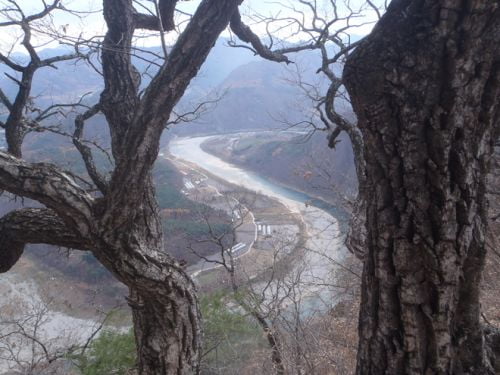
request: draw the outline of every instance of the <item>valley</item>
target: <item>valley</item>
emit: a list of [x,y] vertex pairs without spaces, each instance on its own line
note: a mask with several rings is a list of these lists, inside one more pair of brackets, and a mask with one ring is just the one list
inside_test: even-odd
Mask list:
[[[271,300],[278,291],[272,289],[265,291],[269,286],[269,271],[280,265],[279,281],[300,275],[300,286],[303,300],[301,309],[306,314],[325,312],[333,308],[341,298],[342,290],[333,288],[325,288],[325,283],[336,284],[336,263],[341,264],[346,255],[337,219],[329,212],[312,204],[319,201],[308,195],[277,184],[255,173],[228,163],[204,150],[203,144],[213,140],[214,136],[200,137],[174,138],[160,153],[160,157],[170,163],[182,177],[182,185],[177,187],[180,194],[197,205],[196,214],[201,225],[209,225],[215,211],[219,217],[231,217],[231,225],[224,228],[224,232],[212,233],[200,240],[211,245],[199,246],[200,239],[188,235],[181,236],[185,244],[184,251],[178,256],[196,282],[201,292],[210,294],[231,287],[225,264],[234,264],[238,274],[238,283],[249,286],[260,293],[271,293],[267,298]],[[44,271],[39,271],[36,278],[30,278],[27,273],[34,261],[29,259],[18,263],[11,273],[0,275],[3,284],[7,286],[13,280],[23,279],[26,288],[15,291],[12,286],[3,293],[6,297],[0,301],[0,311],[9,312],[18,302],[19,295],[24,295],[24,300],[45,301],[50,311],[48,321],[72,332],[72,338],[83,336],[96,324],[100,316],[95,313],[111,307],[112,298],[104,305],[86,297],[89,305],[83,309],[72,309],[81,299],[87,284],[83,281],[74,286],[72,278],[60,273],[55,278],[50,266],[43,267]],[[129,325],[125,305],[119,307],[125,315],[108,325],[108,329],[122,330]],[[57,291],[56,284],[66,280],[72,285],[73,296],[63,293],[49,295],[41,290]],[[39,332],[42,340],[53,340],[53,336],[65,337],[63,333],[51,328]],[[116,304],[127,293],[115,282]],[[175,209],[160,213],[165,218],[175,217]],[[201,207],[212,207],[212,212],[204,211]],[[283,308],[293,302],[283,300]],[[159,184],[159,196],[164,195]],[[72,317],[77,310],[80,317]]]
[[[195,280],[204,308],[210,310],[215,302],[219,315],[209,318],[218,321],[220,315],[237,320],[235,345],[248,352],[247,365],[252,364],[251,353],[258,353],[265,344],[260,337],[261,330],[236,301],[244,294],[263,296],[261,308],[292,313],[292,309],[314,321],[318,320],[352,293],[351,280],[339,267],[348,255],[342,245],[344,225],[343,210],[335,194],[329,193],[330,181],[322,177],[333,173],[330,166],[316,164],[328,150],[321,132],[307,137],[308,129],[283,131],[282,117],[285,107],[287,120],[296,121],[303,116],[301,106],[294,105],[300,95],[299,90],[284,79],[290,73],[281,65],[260,60],[243,51],[226,47],[227,40],[221,39],[217,43],[200,75],[194,79],[176,110],[188,112],[200,102],[220,95],[220,103],[211,107],[201,116],[171,127],[162,140],[160,152],[152,172],[165,240],[164,251],[172,255]],[[13,322],[43,314],[34,334],[52,352],[62,353],[67,345],[77,345],[90,336],[112,310],[101,332],[127,332],[132,324],[127,290],[91,253],[34,244],[27,247],[22,258],[9,273],[1,274],[0,333],[11,331]],[[56,126],[48,120],[51,131],[27,133],[24,145],[24,156],[30,163],[53,163],[77,177],[79,183],[89,179],[84,163],[68,135],[73,131],[75,113],[61,115]],[[33,89],[38,102],[47,106],[55,100],[71,100],[88,88],[84,104],[98,100],[99,78],[88,66],[83,69],[89,79],[71,87],[61,83],[74,81],[77,66],[62,62],[57,73],[45,72],[35,77]],[[109,152],[111,140],[103,115],[99,114],[86,122],[85,137],[91,147],[97,169],[108,179],[115,165]],[[41,207],[37,202],[5,194],[0,197],[0,215],[24,207]],[[350,145],[346,141],[334,152],[339,158],[331,167],[344,169],[349,174]],[[31,351],[19,351],[18,358],[27,359],[35,353],[43,362],[43,349],[31,341]],[[31,340],[13,340],[8,344],[12,347],[27,346]],[[215,338],[232,325],[223,323],[215,332]],[[15,86],[4,78],[7,94],[14,92]],[[0,374],[16,364],[3,361]],[[0,130],[0,149],[6,146],[3,130]],[[138,58],[135,62],[140,71],[146,67]],[[231,354],[230,366],[239,362]],[[352,186],[347,178],[341,187]],[[248,342],[243,339],[248,333],[252,339]],[[225,355],[233,352],[228,346]],[[237,332],[242,327],[249,331]],[[234,293],[235,287],[242,292]]]

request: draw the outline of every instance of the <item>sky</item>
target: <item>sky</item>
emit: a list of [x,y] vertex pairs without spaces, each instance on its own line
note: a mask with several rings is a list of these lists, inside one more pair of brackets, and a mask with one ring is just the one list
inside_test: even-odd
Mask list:
[[[57,34],[65,36],[68,41],[79,36],[86,37],[105,34],[106,28],[102,15],[102,0],[61,0],[67,8],[81,12],[79,17],[60,11],[55,11],[50,21],[46,20],[38,26],[40,30],[45,30],[44,34],[38,34],[34,37],[36,46],[40,49],[57,46],[58,42],[53,42],[50,36]],[[301,6],[297,1],[289,0],[245,0],[240,9],[243,15],[253,15],[257,14],[285,18],[297,17],[298,13],[292,11],[292,6]],[[0,28],[0,49],[5,55],[14,45],[13,52],[25,52],[24,48],[18,43],[13,43],[22,36],[20,29],[15,27]],[[339,12],[347,9],[343,3],[349,1],[351,7],[356,9],[361,6],[362,0],[316,0],[319,8],[326,17],[330,17],[333,12],[329,5],[331,1],[337,1]],[[352,28],[352,33],[360,36],[368,34],[376,21],[375,13],[367,10],[365,18],[356,18],[352,24],[365,24],[361,26]],[[296,34],[292,28],[283,28],[276,23],[272,34],[281,38],[294,41],[304,40],[307,36],[303,34]],[[43,0],[18,0],[16,1],[27,15],[43,9]],[[160,40],[158,36],[143,32],[138,34],[138,46],[144,46],[160,45]],[[191,0],[189,1],[179,1],[177,7],[180,11],[192,14],[200,2],[199,0]],[[264,23],[256,23],[255,18],[251,19],[247,18],[246,21],[257,34],[264,36],[267,32]],[[172,44],[177,37],[176,33],[170,33],[166,35],[167,43]],[[13,6],[6,0],[0,0],[1,8]],[[141,4],[150,6],[151,1],[141,0]],[[339,27],[345,26],[345,21],[338,22]],[[229,32],[225,31],[222,36],[229,37]],[[0,23],[5,19],[5,15],[0,16]],[[181,20],[184,16],[179,13],[177,17]],[[135,8],[141,10],[140,5]]]

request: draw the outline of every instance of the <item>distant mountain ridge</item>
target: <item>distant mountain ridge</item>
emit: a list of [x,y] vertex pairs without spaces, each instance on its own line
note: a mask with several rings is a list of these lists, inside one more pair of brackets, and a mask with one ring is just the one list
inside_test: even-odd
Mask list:
[[[86,63],[71,60],[53,64],[57,68],[47,67],[42,68],[36,72],[33,82],[32,96],[38,100],[42,98],[46,100],[51,96],[55,99],[60,99],[74,97],[89,92],[99,93],[103,87],[102,77],[95,69]],[[226,39],[221,38],[213,48],[201,72],[193,81],[192,85],[196,86],[206,92],[220,83],[227,76],[227,72],[232,70],[241,65],[258,59],[248,51],[228,47]],[[144,72],[149,64],[146,60],[152,60],[161,53],[161,47],[145,47],[132,52],[132,60],[139,72]],[[4,74],[6,73],[15,78],[19,78],[20,74],[7,67],[5,64],[0,64],[0,85],[11,99],[15,93],[16,84]],[[66,47],[44,49],[38,53],[43,58],[72,53],[73,49]],[[26,54],[16,52],[10,56],[17,63],[24,65],[29,61]],[[92,62],[96,68],[101,69],[98,55],[93,55]],[[149,75],[144,75],[142,80],[147,83]],[[155,72],[154,68],[149,70],[149,73]]]
[[[255,56],[246,49],[228,47],[226,39],[219,39],[197,77],[193,79],[178,107],[178,112],[190,111],[202,101],[222,95],[217,104],[200,118],[190,123],[174,125],[164,135],[166,141],[174,135],[182,136],[229,133],[253,130],[285,129],[305,119],[310,113],[311,105],[299,87],[292,83],[299,73],[302,80],[315,83],[321,91],[326,91],[327,81],[315,71],[320,60],[317,52],[307,52],[291,56],[296,63],[288,65],[267,61]],[[327,170],[339,169],[343,172],[352,173],[352,152],[349,141],[345,136],[334,154],[328,147],[323,133],[317,133],[305,144],[280,145],[278,141],[259,143],[237,155],[232,155],[251,169],[257,170],[270,176],[274,173],[277,179],[305,190],[312,181],[305,181],[296,170],[299,166],[306,171],[311,160],[332,160]],[[74,101],[83,93],[92,93],[84,99],[89,105],[97,102],[103,85],[100,75],[92,67],[81,62],[67,62],[57,63],[58,69],[44,68],[38,71],[34,81],[33,96],[46,105],[56,101]],[[59,154],[71,156],[66,160],[75,160],[70,154],[73,147],[70,139],[47,133],[33,133],[28,136],[26,142],[26,156],[32,160],[49,160],[53,153],[51,149],[57,148],[64,151]],[[96,116],[86,123],[85,136],[90,139],[98,139],[104,148],[109,142],[109,135],[102,116]],[[132,59],[140,72],[146,70],[147,63],[142,59],[161,52],[160,46],[135,52],[139,55]],[[71,52],[65,48],[57,48],[40,52],[45,56]],[[63,124],[71,132],[74,117],[70,115]],[[13,84],[5,75],[0,81],[0,85]],[[96,152],[99,161],[106,165],[104,156]],[[338,177],[336,182],[350,188],[352,183],[343,184]],[[16,55],[17,60],[22,63],[23,55]],[[336,73],[340,74],[341,66],[335,66]],[[0,133],[0,147],[3,138]],[[76,169],[83,169],[82,164]],[[62,165],[68,161],[61,160]],[[263,162],[264,155],[267,161]],[[347,108],[346,114],[350,116]]]

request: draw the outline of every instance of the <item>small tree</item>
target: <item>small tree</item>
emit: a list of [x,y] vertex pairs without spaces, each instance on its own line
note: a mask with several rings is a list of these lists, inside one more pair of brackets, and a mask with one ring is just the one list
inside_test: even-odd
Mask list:
[[[267,344],[266,374],[306,374],[319,373],[331,367],[342,374],[355,357],[354,342],[334,343],[335,337],[346,336],[344,332],[335,332],[337,328],[342,331],[346,324],[339,319],[328,331],[318,332],[318,327],[325,326],[325,322],[333,323],[336,312],[331,309],[338,302],[355,309],[356,303],[352,303],[353,296],[358,294],[360,277],[356,265],[348,264],[342,253],[341,244],[342,238],[335,223],[325,222],[318,227],[306,227],[304,221],[278,202],[269,203],[273,200],[266,197],[267,205],[257,201],[265,198],[243,192],[219,195],[215,200],[207,199],[212,204],[225,210],[233,216],[231,231],[226,233],[211,233],[204,242],[210,242],[219,249],[217,256],[202,256],[196,249],[196,242],[189,248],[204,261],[202,268],[193,270],[200,280],[217,278],[217,284],[227,286],[229,292],[222,301],[236,311],[240,311],[256,324]],[[258,226],[254,223],[259,217],[266,218],[272,212],[275,217],[277,210],[281,212],[279,225],[273,226],[273,235],[258,233]],[[255,240],[250,244],[247,252],[233,251],[250,230],[249,227],[255,227]],[[316,219],[324,214],[319,208],[306,207],[308,221]],[[318,245],[326,242],[335,243],[339,246],[337,254],[329,255],[331,249],[323,249]],[[210,227],[210,219],[202,215],[202,219]]]
[[1,369],[15,371],[20,374],[30,375],[43,374],[64,374],[73,369],[73,358],[83,358],[91,345],[92,340],[100,333],[111,313],[101,314],[100,321],[84,323],[77,330],[55,325],[54,321],[59,318],[50,310],[54,308],[51,302],[43,302],[35,298],[28,302],[17,299],[8,305],[3,306],[0,312],[0,353]]

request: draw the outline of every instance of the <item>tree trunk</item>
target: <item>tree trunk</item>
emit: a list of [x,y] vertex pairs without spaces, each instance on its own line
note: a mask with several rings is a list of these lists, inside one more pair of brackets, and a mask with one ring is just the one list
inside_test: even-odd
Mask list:
[[188,274],[178,264],[173,258],[164,252],[162,228],[154,193],[151,175],[142,197],[135,197],[142,203],[138,208],[134,201],[127,207],[126,201],[121,201],[121,210],[124,214],[104,216],[101,221],[99,239],[99,248],[94,253],[101,263],[107,267],[118,279],[129,287],[130,294],[128,302],[132,309],[138,356],[138,370],[141,375],[158,374],[192,374],[198,372],[201,349],[201,320],[195,286]]
[[5,133],[9,153],[17,157],[21,157],[22,153],[21,148],[26,131],[26,124],[23,123],[23,114],[26,105],[29,100],[29,96],[31,91],[33,77],[37,67],[32,64],[30,64],[22,73],[19,83],[19,90],[14,101],[5,125],[6,130]]
[[485,254],[485,232],[487,228],[485,185],[490,159],[499,128],[500,14],[498,1],[448,1],[394,0],[370,36],[365,39],[349,58],[343,74],[365,142],[366,176],[367,251],[364,267],[359,331],[358,374],[494,374],[480,320],[479,290]]

